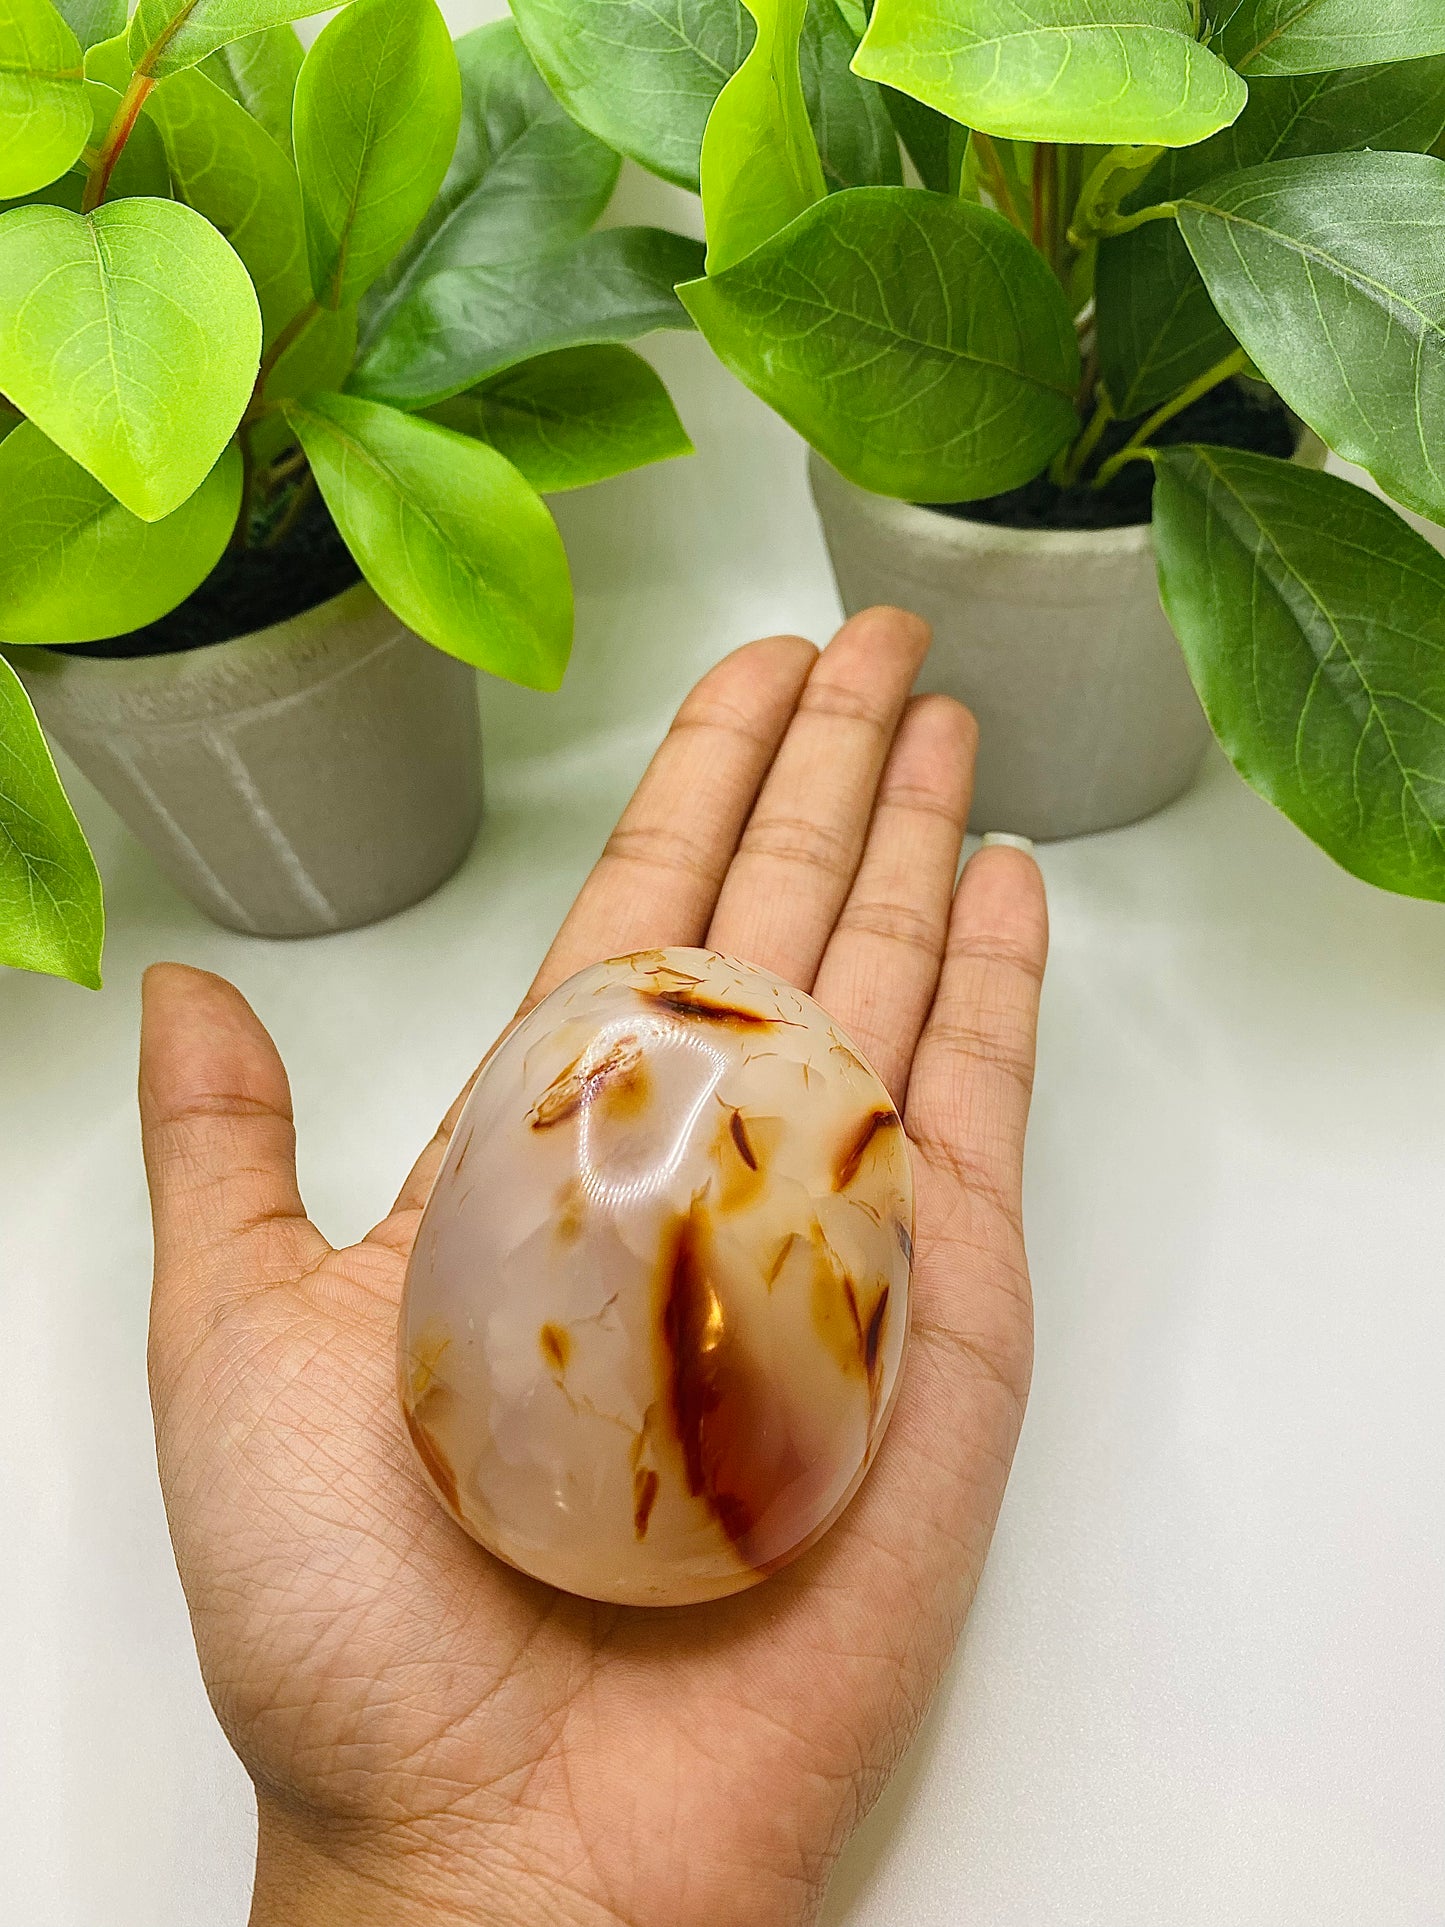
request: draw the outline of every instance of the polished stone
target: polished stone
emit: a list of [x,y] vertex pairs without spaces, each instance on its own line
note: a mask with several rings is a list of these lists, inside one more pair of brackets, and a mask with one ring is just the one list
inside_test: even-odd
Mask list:
[[685,1604],[747,1588],[815,1542],[849,1502],[877,1449],[898,1383],[907,1330],[913,1218],[910,1153],[883,1083],[815,1002],[766,973],[707,951],[671,948],[587,968],[555,991],[508,1034],[485,1065],[462,1113],[418,1232],[400,1325],[400,1389],[407,1426],[430,1483],[455,1520],[492,1552],[531,1575],[583,1596],[632,1604]]

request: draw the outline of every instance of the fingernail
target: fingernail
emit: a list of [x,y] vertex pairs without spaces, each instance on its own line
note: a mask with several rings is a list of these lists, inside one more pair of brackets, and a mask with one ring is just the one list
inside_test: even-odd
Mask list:
[[1034,841],[1025,836],[1000,832],[992,832],[984,835],[981,840],[984,847],[1006,847],[1018,850],[1030,855],[1034,855],[1035,849]]

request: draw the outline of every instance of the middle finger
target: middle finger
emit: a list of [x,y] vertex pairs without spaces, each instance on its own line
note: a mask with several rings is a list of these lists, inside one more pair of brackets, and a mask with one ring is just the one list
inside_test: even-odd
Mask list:
[[880,777],[902,712],[929,643],[930,630],[920,618],[897,609],[876,607],[848,621],[816,663],[721,889],[706,945],[768,970],[805,991],[810,988],[861,857]]

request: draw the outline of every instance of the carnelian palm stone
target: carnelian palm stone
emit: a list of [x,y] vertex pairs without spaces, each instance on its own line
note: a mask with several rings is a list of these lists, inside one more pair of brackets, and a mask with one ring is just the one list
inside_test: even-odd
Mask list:
[[449,1512],[483,1546],[528,1574],[578,1595],[627,1604],[675,1605],[746,1589],[814,1543],[846,1506],[876,1452],[897,1387],[907,1331],[913,1219],[911,1164],[899,1118],[881,1081],[815,1002],[767,973],[705,950],[669,948],[617,959],[574,975],[513,1029],[487,1062],[464,1108],[417,1234],[400,1325],[400,1389],[406,1423],[429,1482]]

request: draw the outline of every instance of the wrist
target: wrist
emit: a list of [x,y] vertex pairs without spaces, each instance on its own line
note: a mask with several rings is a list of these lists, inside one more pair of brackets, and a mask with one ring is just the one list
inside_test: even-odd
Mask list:
[[508,1864],[502,1855],[486,1862],[443,1842],[420,1839],[415,1829],[392,1836],[343,1837],[329,1828],[283,1813],[258,1797],[258,1834],[255,1883],[249,1927],[626,1927],[617,1914],[580,1894],[555,1887],[526,1868]]

